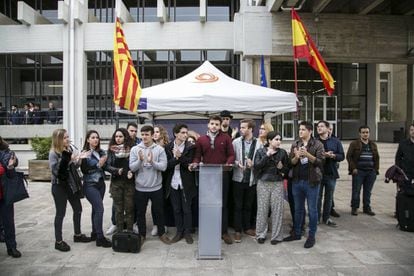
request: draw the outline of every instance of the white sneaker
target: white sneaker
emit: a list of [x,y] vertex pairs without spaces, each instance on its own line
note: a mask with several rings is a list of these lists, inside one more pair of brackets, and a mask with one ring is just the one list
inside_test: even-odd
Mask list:
[[158,232],[158,229],[156,225],[154,225],[152,229],[151,234],[153,236],[157,236]]
[[168,228],[169,227],[165,226],[165,233],[168,233]]
[[117,228],[117,226],[115,225],[111,225],[106,232],[106,235],[111,235],[116,232]]
[[138,224],[134,223],[133,228],[133,232],[137,234],[139,234],[139,230],[137,225]]

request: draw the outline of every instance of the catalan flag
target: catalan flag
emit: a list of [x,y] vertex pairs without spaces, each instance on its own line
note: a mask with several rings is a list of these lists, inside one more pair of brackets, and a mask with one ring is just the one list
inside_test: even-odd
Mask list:
[[116,26],[114,40],[113,62],[114,64],[114,103],[120,107],[128,110],[136,113],[141,94],[141,89],[138,76],[133,63],[125,38],[119,18],[116,18]]
[[319,72],[325,88],[330,96],[333,94],[334,88],[334,80],[327,67],[323,59],[313,41],[307,31],[296,11],[292,8],[291,14],[292,16],[292,31],[294,58],[307,58],[309,64],[315,71]]

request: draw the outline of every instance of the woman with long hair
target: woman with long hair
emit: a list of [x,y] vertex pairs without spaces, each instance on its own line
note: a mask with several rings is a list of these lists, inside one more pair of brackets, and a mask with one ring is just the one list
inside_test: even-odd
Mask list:
[[85,196],[92,206],[92,231],[91,238],[96,241],[96,246],[101,247],[111,247],[112,243],[108,239],[104,237],[102,228],[104,211],[103,200],[106,188],[104,180],[104,168],[107,160],[107,156],[104,150],[101,149],[100,144],[100,138],[98,132],[94,130],[91,130],[87,132],[83,150],[90,151],[89,157],[82,159],[81,168],[83,175],[84,187],[83,185]]
[[274,131],[274,129],[271,123],[262,123],[259,129],[259,142],[262,146],[266,144],[267,138],[267,134],[272,131]]
[[112,196],[115,209],[115,218],[117,229],[120,233],[124,228],[124,220],[126,223],[126,230],[131,231],[133,230],[134,216],[134,196],[135,188],[133,174],[129,168],[129,157],[131,149],[135,144],[128,132],[126,128],[117,128],[113,134],[108,147],[108,158],[106,164],[106,170],[111,173],[111,177],[110,192]]
[[55,249],[61,251],[65,252],[70,250],[70,246],[63,240],[62,233],[62,226],[66,211],[67,204],[68,200],[73,210],[73,219],[74,233],[73,242],[90,242],[91,238],[81,234],[81,218],[82,208],[79,193],[73,193],[68,183],[69,165],[72,161],[78,167],[80,158],[84,158],[86,157],[85,153],[77,154],[71,146],[69,136],[65,129],[57,129],[53,131],[52,138],[52,145],[49,154],[49,165],[52,175],[52,188],[51,188],[56,210],[54,222],[55,236]]
[[7,142],[0,137],[0,217],[3,224],[5,235],[5,241],[7,249],[7,254],[15,258],[21,258],[21,253],[17,249],[15,230],[14,213],[14,204],[6,204],[3,193],[3,183],[1,183],[2,175],[5,174],[12,176],[14,172],[15,168],[18,164],[17,158],[14,152],[10,150]]
[[281,135],[276,132],[272,131],[267,134],[267,142],[265,146],[257,151],[254,162],[255,177],[258,181],[257,188],[257,210],[256,233],[256,238],[259,244],[263,244],[266,238],[268,226],[268,218],[269,210],[271,210],[271,222],[272,226],[271,233],[271,244],[275,245],[283,240],[282,231],[283,209],[284,200],[283,196],[284,194],[283,177],[288,171],[288,156],[286,151],[280,147],[281,143]]
[[[161,147],[165,148],[165,146],[169,144],[169,136],[167,131],[165,127],[161,125],[155,125],[154,127],[154,131],[153,138],[156,144],[160,145]],[[154,224],[151,233],[152,236],[156,236],[158,232],[157,224],[156,226],[154,222]],[[164,209],[165,207],[166,214],[168,214],[168,207],[170,207],[171,206],[169,201],[165,199]],[[154,218],[154,211],[152,207],[151,208],[152,215]],[[167,226],[165,226],[165,227],[165,232],[169,231]],[[168,218],[169,217],[166,217],[166,222]],[[164,177],[164,172],[163,175]]]
[[154,134],[153,136],[156,143],[161,146],[164,147],[169,144],[169,136],[167,130],[161,125],[155,125],[154,128]]

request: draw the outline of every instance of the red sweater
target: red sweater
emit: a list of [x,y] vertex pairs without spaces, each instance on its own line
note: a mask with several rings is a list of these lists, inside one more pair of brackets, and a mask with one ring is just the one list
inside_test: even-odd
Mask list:
[[235,158],[234,151],[231,138],[226,134],[225,134],[220,131],[216,137],[214,143],[214,149],[211,148],[210,142],[210,138],[207,134],[202,136],[197,140],[196,147],[196,151],[193,159],[193,163],[198,163],[202,162],[205,164],[234,164]]

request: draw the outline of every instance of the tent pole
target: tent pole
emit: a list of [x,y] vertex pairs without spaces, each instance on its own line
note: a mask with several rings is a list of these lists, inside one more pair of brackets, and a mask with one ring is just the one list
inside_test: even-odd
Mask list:
[[156,125],[156,121],[155,117],[156,119],[155,113],[152,113],[152,119],[154,127]]

